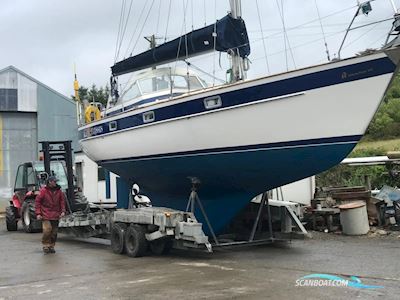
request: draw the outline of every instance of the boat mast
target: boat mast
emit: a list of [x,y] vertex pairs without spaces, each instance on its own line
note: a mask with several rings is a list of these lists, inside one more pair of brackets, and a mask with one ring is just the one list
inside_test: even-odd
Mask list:
[[[246,78],[246,71],[244,67],[244,60],[239,54],[237,49],[228,52],[231,57],[232,63],[232,72],[231,83],[233,83]],[[242,15],[241,4],[241,0],[230,0],[231,14],[231,16],[235,19],[240,19]]]

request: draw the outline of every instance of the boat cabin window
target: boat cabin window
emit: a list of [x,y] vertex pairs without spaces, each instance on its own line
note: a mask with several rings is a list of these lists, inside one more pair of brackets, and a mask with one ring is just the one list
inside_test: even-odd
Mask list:
[[202,89],[203,87],[197,77],[193,76],[189,76],[189,80],[187,76],[180,76],[176,75],[172,77],[173,83],[173,87],[176,88],[190,90],[188,89],[193,90]]
[[[155,75],[139,79],[133,82],[122,94],[118,102],[118,104],[129,101],[144,96],[154,93],[165,94],[169,94],[171,90],[171,77],[170,73],[166,74]],[[196,76],[172,75],[172,89],[182,90],[177,93],[184,91],[191,91],[201,89],[208,86]]]
[[169,80],[168,76],[162,75],[164,76],[160,76],[149,78],[147,78],[139,80],[139,83],[142,94],[147,94],[161,91],[165,90],[169,90],[170,87]]
[[136,81],[135,83],[131,85],[127,91],[122,95],[121,99],[123,102],[128,101],[130,100],[138,97],[142,95],[141,94],[137,83]]

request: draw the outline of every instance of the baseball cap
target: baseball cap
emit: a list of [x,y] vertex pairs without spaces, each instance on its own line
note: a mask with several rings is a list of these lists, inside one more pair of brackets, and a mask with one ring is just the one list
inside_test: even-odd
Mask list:
[[47,181],[49,181],[47,182],[53,181],[57,182],[59,180],[54,176],[49,176]]

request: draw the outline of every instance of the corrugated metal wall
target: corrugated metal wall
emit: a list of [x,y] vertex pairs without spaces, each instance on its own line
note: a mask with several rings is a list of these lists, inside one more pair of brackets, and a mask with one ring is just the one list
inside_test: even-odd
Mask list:
[[26,74],[13,67],[9,67],[0,72],[0,194],[0,212],[3,211],[11,196],[14,184],[15,175],[18,165],[24,162],[38,160],[38,141],[65,140],[72,140],[74,149],[79,151],[77,140],[78,137],[76,115],[76,107],[73,101],[48,87]]
[[7,204],[12,194],[12,190],[14,185],[15,176],[18,165],[24,162],[29,161],[37,160],[37,117],[36,113],[1,112],[0,113],[0,211],[2,211]]
[[73,140],[72,146],[74,150],[78,150],[78,145],[77,141],[78,137],[76,114],[76,107],[74,101],[66,99],[60,95],[55,93],[43,86],[38,85],[38,135],[39,141],[48,140]]

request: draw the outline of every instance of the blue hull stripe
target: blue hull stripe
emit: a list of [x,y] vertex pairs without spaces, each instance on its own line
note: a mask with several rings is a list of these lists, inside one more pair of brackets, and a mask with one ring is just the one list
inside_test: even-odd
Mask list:
[[[265,99],[273,98],[296,93],[328,86],[364,79],[394,72],[396,67],[394,63],[387,57],[369,61],[322,71],[287,79],[227,92],[219,95],[222,100],[222,106],[213,110],[214,112],[225,108],[232,107]],[[151,124],[171,119],[202,113],[209,110],[205,110],[203,97],[193,100],[156,109],[149,107],[149,111],[154,111],[155,115],[155,120]],[[112,132],[115,133],[121,130],[133,128],[144,124],[142,114],[131,115],[133,116],[122,117],[117,120],[117,130]],[[80,131],[80,139],[96,136],[100,136],[109,133],[109,122],[105,122]]]
[[357,143],[361,139],[362,135],[354,135],[352,136],[346,136],[327,138],[314,139],[283,142],[272,143],[253,145],[233,147],[219,148],[198,150],[192,151],[171,153],[167,154],[150,155],[146,156],[124,158],[108,160],[99,161],[98,163],[104,163],[116,161],[149,159],[164,158],[179,156],[199,155],[206,154],[213,154],[235,152],[239,152],[259,150],[264,150],[280,148],[303,147],[308,146],[329,144],[350,143]]

